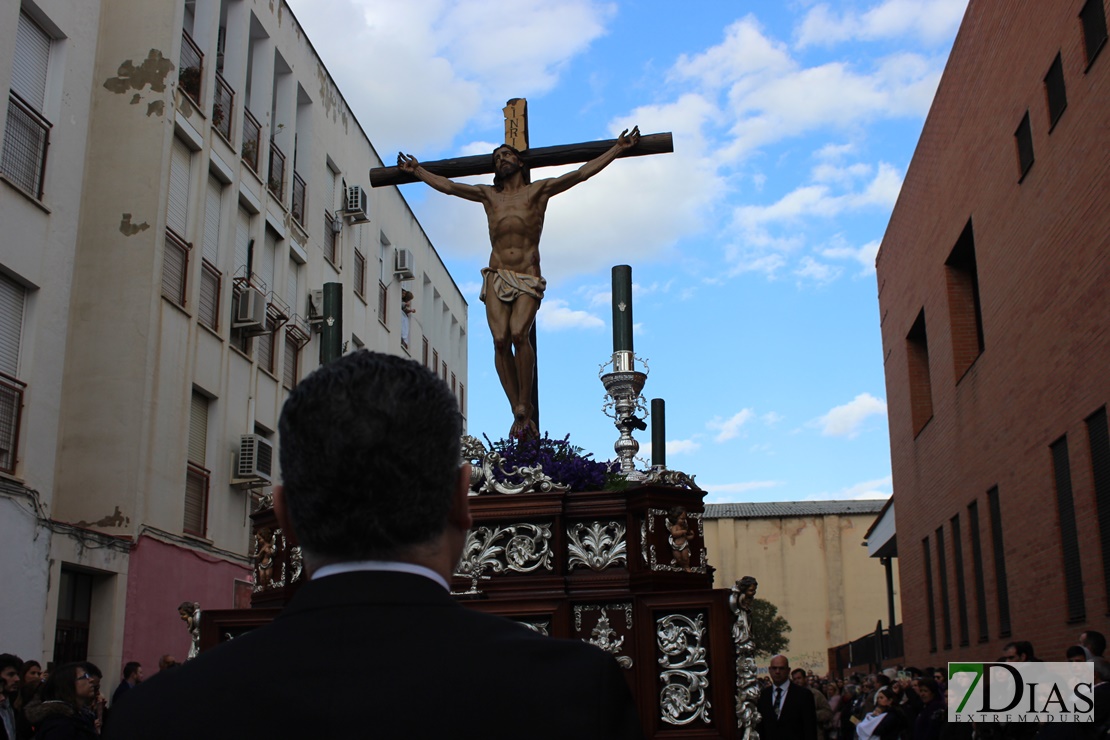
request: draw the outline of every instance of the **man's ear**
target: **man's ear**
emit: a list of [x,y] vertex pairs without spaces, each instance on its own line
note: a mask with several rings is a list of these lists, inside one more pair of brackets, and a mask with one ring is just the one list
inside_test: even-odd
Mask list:
[[469,507],[469,500],[471,467],[470,463],[463,463],[459,469],[456,487],[449,515],[449,522],[462,531],[469,531],[473,524],[473,519]]
[[288,510],[285,498],[283,485],[275,485],[272,490],[272,494],[274,513],[279,525],[282,529],[286,540],[292,546],[298,545],[299,543],[293,523]]

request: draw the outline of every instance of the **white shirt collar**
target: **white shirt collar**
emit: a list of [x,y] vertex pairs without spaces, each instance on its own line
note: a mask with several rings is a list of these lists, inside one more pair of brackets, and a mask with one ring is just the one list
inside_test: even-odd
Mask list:
[[429,568],[418,564],[395,561],[383,561],[368,560],[364,561],[351,561],[326,565],[316,570],[311,577],[311,581],[333,575],[352,572],[377,571],[400,572],[423,576],[434,581],[450,592],[449,584],[440,574]]

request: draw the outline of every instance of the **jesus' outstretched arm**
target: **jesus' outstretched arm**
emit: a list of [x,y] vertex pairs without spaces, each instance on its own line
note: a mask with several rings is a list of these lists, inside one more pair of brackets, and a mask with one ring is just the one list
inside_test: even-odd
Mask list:
[[440,175],[431,173],[424,169],[414,156],[398,152],[397,167],[404,172],[411,174],[435,189],[446,194],[455,196],[469,200],[479,202],[483,200],[481,188],[470,184],[458,183]]

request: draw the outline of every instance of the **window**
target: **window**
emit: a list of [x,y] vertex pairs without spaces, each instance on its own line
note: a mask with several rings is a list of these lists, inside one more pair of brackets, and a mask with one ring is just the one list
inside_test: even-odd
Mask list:
[[990,489],[987,494],[991,520],[992,539],[995,569],[995,576],[999,617],[999,637],[1007,637],[1011,636],[1011,620],[1008,596],[1008,588],[1005,564],[1005,554],[1000,506],[999,490],[996,485]]
[[207,433],[209,406],[209,399],[194,389],[191,397],[186,482],[183,529],[187,533],[203,537],[206,533],[206,527],[210,473],[206,466]]
[[456,387],[457,383],[456,379],[456,375],[453,371],[450,375],[451,379],[450,384],[452,395],[456,394]]
[[[240,204],[237,210],[234,246],[234,273],[235,279],[231,305],[231,310],[235,311],[243,289],[250,275],[250,268],[252,247],[251,228],[251,214]],[[230,337],[231,345],[246,355],[250,355],[251,345],[250,336],[244,330],[232,330]]]
[[23,191],[38,200],[43,197],[45,167],[51,124],[44,116],[47,75],[52,39],[27,13],[21,11],[18,20],[5,132],[0,167],[0,172]]
[[191,15],[186,11],[185,20],[186,27],[182,29],[182,43],[179,60],[178,75],[179,86],[182,91],[189,96],[194,104],[199,104],[201,97],[201,87],[204,74],[203,53],[190,34],[192,26]]
[[1045,88],[1050,120],[1050,133],[1067,106],[1066,91],[1061,56],[1058,52],[1044,79]]
[[957,600],[957,614],[960,646],[967,646],[969,642],[968,608],[967,607],[966,590],[960,519],[957,513],[950,521],[953,549],[954,568],[956,578]]
[[88,646],[91,621],[91,607],[94,575],[62,567],[58,589],[58,609],[56,623],[54,650],[54,661],[57,666],[70,662],[87,660],[88,654]]
[[[297,317],[292,317],[286,327],[285,336],[283,366],[283,386],[290,390],[294,388],[299,378],[299,351],[310,339],[310,330],[303,320]],[[300,293],[300,272],[301,266],[294,260],[290,258],[287,275],[286,298],[294,313],[297,306],[301,304]]]
[[448,367],[446,361],[442,362],[441,373],[442,380],[446,383],[448,378]]
[[429,343],[427,337],[422,337],[422,364],[426,367],[428,367],[429,357]]
[[978,626],[978,639],[980,643],[987,642],[989,638],[989,633],[986,603],[985,576],[983,562],[978,507],[977,502],[973,501],[968,505],[968,522],[970,531],[977,606]]
[[432,363],[430,367],[434,375],[439,365],[439,354],[437,350],[433,349],[432,358]]
[[167,224],[162,273],[162,296],[183,307],[186,303],[188,257],[191,246],[186,239],[189,219],[189,196],[192,153],[183,141],[175,137],[171,151],[169,195],[167,210]]
[[1033,146],[1030,122],[1031,121],[1027,110],[1015,133],[1020,172],[1019,183],[1023,180],[1025,176],[1034,163],[1034,157]]
[[25,384],[17,380],[18,372],[26,289],[0,273],[0,471],[13,474],[16,468],[21,417]]
[[1065,435],[1050,446],[1052,456],[1063,561],[1063,569],[1069,622],[1076,622],[1084,620],[1086,616],[1080,550],[1076,525],[1067,440]]
[[927,616],[930,652],[937,652],[937,631],[936,626],[935,603],[930,545],[928,537],[922,539],[926,594]]
[[1106,592],[1110,595],[1110,430],[1108,424],[1106,407],[1103,407],[1086,419],[1092,464],[1097,516],[1101,542],[1101,551]]
[[946,650],[952,648],[952,640],[951,619],[949,597],[949,587],[946,557],[947,555],[945,545],[944,531],[943,526],[937,528],[935,533],[939,579],[940,598],[942,610],[943,630],[943,646]]
[[365,298],[366,268],[366,260],[360,250],[354,249],[354,256],[353,266],[354,278],[354,292],[360,297]]
[[337,236],[336,227],[342,223],[341,219],[336,210],[336,200],[337,182],[339,178],[339,172],[328,162],[324,178],[325,189],[324,194],[324,256],[333,266],[339,267],[339,255],[337,245]]
[[465,387],[461,382],[459,385],[458,397],[460,412],[465,415]]
[[256,359],[260,367],[271,374],[275,372],[275,333],[278,328],[271,319],[270,310],[274,302],[270,298],[274,296],[273,287],[275,283],[275,269],[278,235],[267,226],[264,236],[264,243],[261,249],[256,251],[257,259],[253,262],[254,274],[251,281],[258,289],[267,294],[267,315],[265,321],[266,332],[259,334],[256,346]]
[[219,320],[220,296],[222,275],[217,267],[219,263],[219,241],[223,186],[215,177],[210,175],[206,192],[204,229],[202,251],[202,267],[200,285],[200,297],[198,307],[198,319],[202,324],[215,331],[219,330]]
[[906,338],[911,408],[911,418],[914,436],[918,435],[933,416],[928,347],[924,310],[922,309],[919,313]]
[[378,318],[381,323],[387,325],[388,321],[388,287],[385,283],[379,282],[378,293]]
[[945,264],[945,269],[955,375],[958,382],[984,350],[982,317],[972,224],[969,220]]
[[1105,12],[1103,5],[1103,0],[1087,0],[1080,12],[1080,18],[1083,30],[1088,70],[1101,49],[1106,44],[1108,33]]

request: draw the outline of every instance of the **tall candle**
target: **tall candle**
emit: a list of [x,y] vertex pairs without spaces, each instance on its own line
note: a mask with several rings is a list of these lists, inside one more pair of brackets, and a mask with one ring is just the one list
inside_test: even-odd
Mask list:
[[631,265],[620,265],[612,267],[613,353],[624,351],[633,352],[633,329]]
[[650,403],[652,450],[652,465],[664,468],[666,467],[665,432],[665,400],[660,398],[653,398]]

